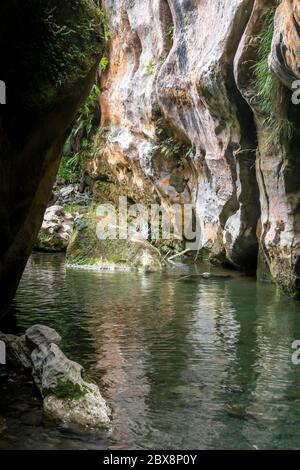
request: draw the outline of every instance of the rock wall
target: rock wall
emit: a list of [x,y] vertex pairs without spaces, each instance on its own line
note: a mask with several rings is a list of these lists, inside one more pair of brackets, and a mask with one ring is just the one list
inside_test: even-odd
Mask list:
[[[141,190],[151,187],[167,207],[176,202],[191,203],[201,226],[202,253],[229,263],[242,270],[256,270],[258,258],[260,278],[272,277],[286,292],[299,297],[300,260],[299,225],[300,166],[298,160],[299,140],[297,126],[299,115],[297,107],[292,105],[290,88],[294,79],[299,78],[299,12],[300,2],[296,0],[218,0],[104,0],[103,4],[110,24],[109,65],[102,78],[101,125],[108,131],[104,156],[119,181],[133,184]],[[272,84],[270,111],[266,113],[264,83],[259,81],[262,66],[266,66],[266,84]],[[283,131],[293,127],[297,130],[292,138]]]
[[78,108],[89,92],[93,82],[102,50],[102,42],[98,12],[92,0],[49,0],[45,1],[33,0],[22,2],[15,0],[2,0],[0,7],[0,48],[1,80],[6,83],[7,97],[7,104],[0,106],[0,293],[1,300],[0,317],[7,311],[36,238],[57,172],[61,150],[69,127]]

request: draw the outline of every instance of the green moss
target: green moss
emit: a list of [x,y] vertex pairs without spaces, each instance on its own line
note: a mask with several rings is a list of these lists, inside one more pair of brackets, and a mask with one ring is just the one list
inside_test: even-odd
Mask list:
[[51,390],[51,394],[55,396],[56,398],[64,400],[64,399],[79,400],[85,396],[88,391],[87,387],[74,383],[68,380],[60,379],[59,379],[55,388]]
[[279,103],[280,91],[280,83],[270,70],[268,61],[271,50],[274,31],[274,18],[277,7],[281,3],[280,0],[275,0],[273,7],[271,7],[266,15],[260,38],[260,42],[258,50],[258,60],[254,67],[255,83],[257,94],[262,114],[265,116],[264,120],[264,124],[270,132],[267,144],[271,144],[277,138],[283,139],[288,141],[292,138],[294,130],[293,124],[285,117],[280,117],[280,107]]
[[55,0],[28,0],[24,2],[18,2],[18,16],[26,18],[30,18],[30,22],[25,28],[16,26],[21,41],[27,44],[26,54],[20,53],[18,58],[22,70],[28,71],[28,76],[24,75],[23,80],[29,83],[31,88],[24,98],[24,105],[32,107],[44,105],[50,108],[58,93],[64,94],[66,88],[76,84],[87,76],[94,66],[101,51],[101,25],[95,4],[90,0],[66,0],[62,3]]
[[[145,247],[149,251],[149,244],[146,242],[136,243],[129,240],[122,240],[118,239],[112,240],[102,240],[97,237],[96,231],[98,220],[95,214],[89,213],[79,219],[77,222],[67,250],[67,264],[71,265],[86,266],[99,266],[99,268],[109,269],[115,267],[126,270],[143,268],[141,253]],[[158,270],[162,261],[159,257],[159,253],[153,248],[153,266]]]

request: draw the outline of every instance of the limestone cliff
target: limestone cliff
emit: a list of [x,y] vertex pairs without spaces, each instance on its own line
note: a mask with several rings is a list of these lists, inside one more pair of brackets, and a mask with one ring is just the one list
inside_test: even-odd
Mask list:
[[59,164],[59,158],[68,128],[78,108],[88,93],[92,85],[100,58],[102,43],[98,11],[93,0],[28,0],[21,2],[14,0],[2,0],[0,7],[0,47],[1,80],[5,82],[7,91],[7,104],[0,106],[0,293],[1,300],[0,317],[7,311],[32,248],[47,204]]
[[[130,187],[130,194],[149,200],[160,199],[167,208],[175,202],[192,204],[201,228],[202,254],[246,271],[258,270],[259,279],[272,278],[285,291],[294,297],[300,297],[300,227],[299,106],[292,104],[293,82],[299,79],[300,17],[300,0],[105,0],[101,2],[89,0],[29,0],[22,2],[3,0],[0,7],[1,79],[7,84],[7,105],[0,107],[0,288],[1,298],[0,317],[7,310],[37,235],[59,164],[59,156],[75,113],[91,87],[103,48],[99,26],[103,23],[107,49],[101,80],[101,125],[105,142],[103,155],[85,164],[94,182],[104,161],[123,191]],[[105,188],[98,186],[100,194],[105,195]],[[106,15],[99,8],[101,3]]]
[[272,277],[286,292],[299,297],[300,256],[299,204],[300,184],[298,108],[292,104],[290,90],[293,80],[299,78],[299,48],[300,2],[296,0],[217,0],[103,0],[111,32],[108,55],[109,65],[102,77],[101,125],[108,131],[104,156],[120,182],[127,182],[142,190],[151,187],[167,206],[175,202],[192,203],[201,227],[202,253],[227,262],[242,270],[255,270],[259,259],[259,277]]

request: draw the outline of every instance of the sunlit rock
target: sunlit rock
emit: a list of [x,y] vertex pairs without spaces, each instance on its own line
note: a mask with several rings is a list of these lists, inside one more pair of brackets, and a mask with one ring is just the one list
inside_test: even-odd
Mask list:
[[72,234],[74,223],[74,219],[73,215],[64,211],[63,207],[59,206],[51,206],[46,211],[41,229],[40,229],[34,249],[47,252],[62,252],[66,251],[68,245]]

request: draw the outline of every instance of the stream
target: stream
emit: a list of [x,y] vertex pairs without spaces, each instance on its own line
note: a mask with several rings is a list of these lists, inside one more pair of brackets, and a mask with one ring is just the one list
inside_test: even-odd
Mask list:
[[[63,338],[62,348],[68,357],[82,364],[90,376],[98,385],[113,410],[113,435],[103,438],[91,433],[75,434],[65,428],[45,427],[41,423],[39,398],[34,397],[30,383],[20,387],[1,378],[1,393],[0,416],[5,419],[7,429],[0,429],[0,449],[196,449],[300,449],[300,367],[292,363],[292,342],[300,337],[300,303],[281,296],[272,284],[257,284],[255,280],[233,272],[230,279],[206,279],[182,280],[183,275],[195,272],[195,268],[183,267],[158,274],[124,273],[103,273],[65,268],[64,256],[34,254],[29,261],[14,302],[18,334],[33,324],[45,324],[56,329]],[[209,266],[197,267],[198,272],[212,270]],[[225,271],[214,269],[218,274]]]

